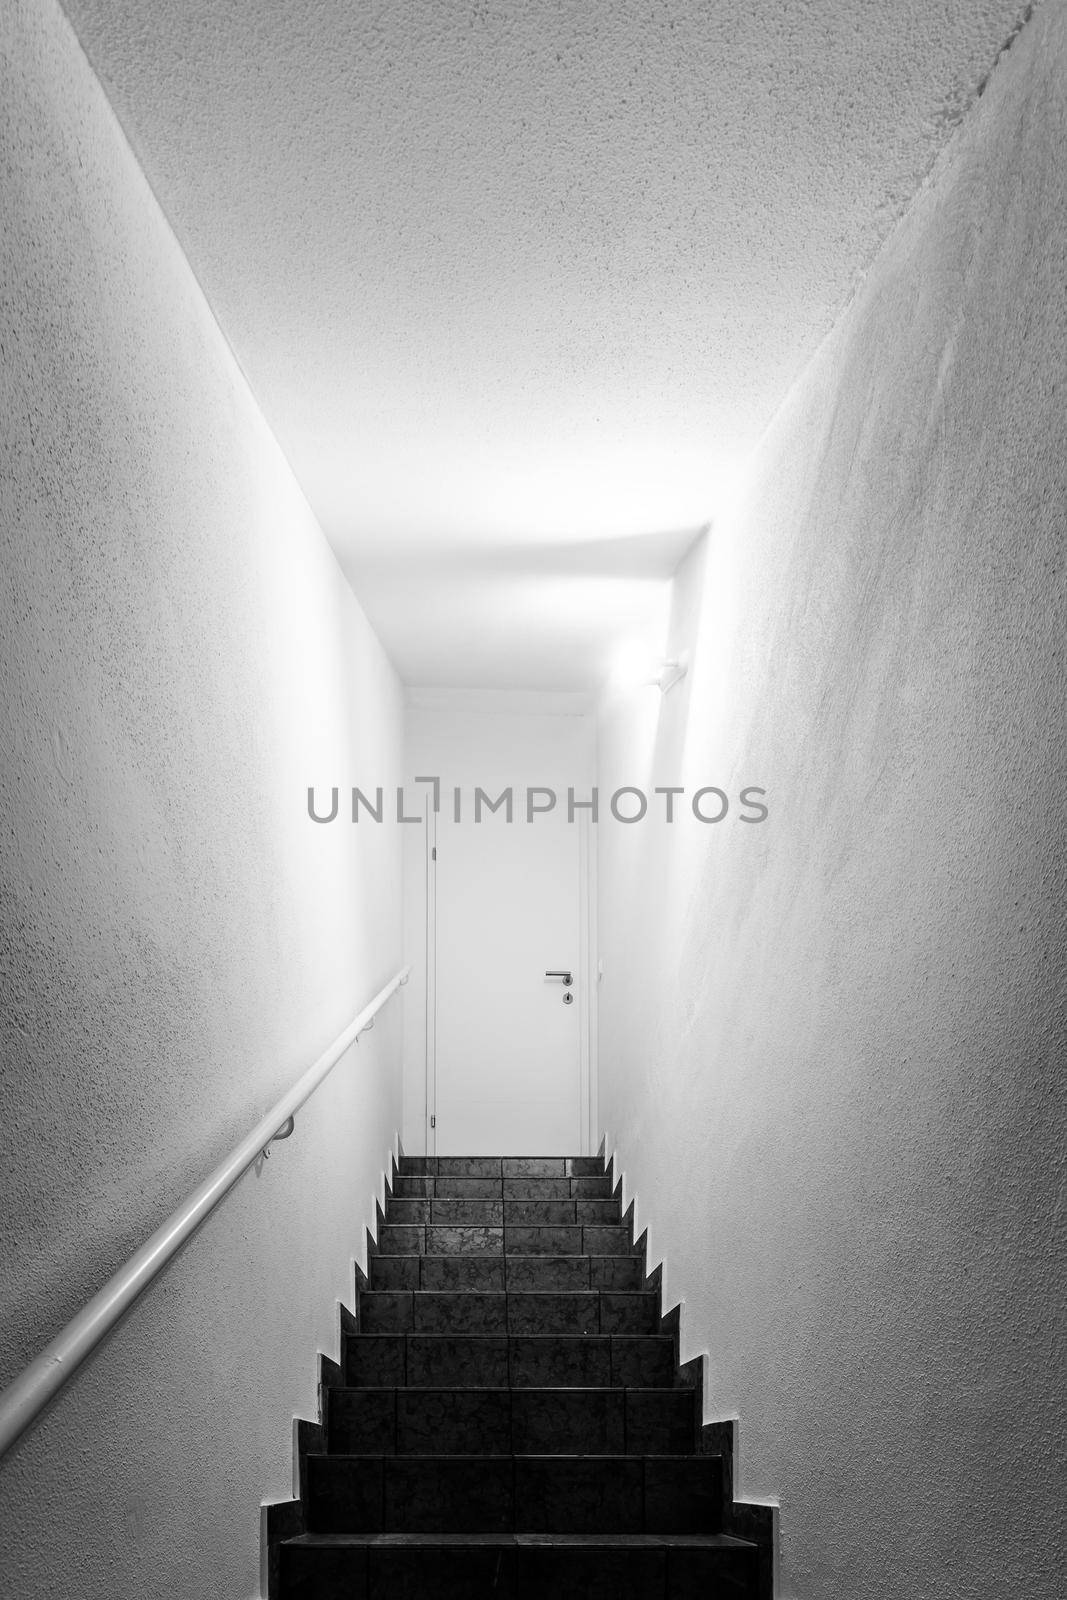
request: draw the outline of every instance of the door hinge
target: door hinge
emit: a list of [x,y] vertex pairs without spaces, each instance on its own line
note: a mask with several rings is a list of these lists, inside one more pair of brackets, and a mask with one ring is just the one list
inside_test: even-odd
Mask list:
[[431,857],[432,861],[436,862],[437,858],[437,849],[435,845],[431,851]]
[[431,1115],[430,1120],[430,1125],[431,1129],[435,1129],[436,1125],[436,1119],[435,1115]]

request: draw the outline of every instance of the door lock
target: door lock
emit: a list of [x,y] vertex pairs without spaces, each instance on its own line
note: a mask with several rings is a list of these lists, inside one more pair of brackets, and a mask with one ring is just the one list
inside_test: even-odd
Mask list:
[[562,997],[564,1005],[569,1005],[573,1004],[574,998],[573,993],[567,990]]

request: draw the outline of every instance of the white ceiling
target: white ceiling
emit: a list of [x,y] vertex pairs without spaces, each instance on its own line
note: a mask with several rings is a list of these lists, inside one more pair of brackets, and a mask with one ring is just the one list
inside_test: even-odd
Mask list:
[[699,526],[712,516],[753,443],[962,115],[1026,7],[1014,0],[367,0],[66,0],[66,8],[268,418],[401,673],[411,683],[587,689],[601,673],[613,638],[633,625]]

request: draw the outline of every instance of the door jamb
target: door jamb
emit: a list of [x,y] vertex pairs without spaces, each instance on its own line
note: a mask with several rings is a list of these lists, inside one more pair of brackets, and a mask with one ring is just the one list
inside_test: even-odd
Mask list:
[[[581,1148],[576,1154],[592,1154],[598,1113],[598,992],[596,867],[597,853],[588,813],[583,811],[578,818],[579,930],[578,990],[579,1006],[579,1088],[578,1131]],[[436,813],[427,795],[425,826],[426,904],[426,962],[425,985],[426,1009],[425,1072],[425,1148],[428,1155],[436,1155],[437,1060],[436,1055],[437,941],[436,855],[437,841]]]

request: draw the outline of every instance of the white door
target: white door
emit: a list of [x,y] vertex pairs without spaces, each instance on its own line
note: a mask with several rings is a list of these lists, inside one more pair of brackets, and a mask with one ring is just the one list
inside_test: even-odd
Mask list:
[[[432,1146],[438,1154],[566,1154],[583,1150],[584,1039],[589,1021],[586,988],[586,834],[581,824],[568,822],[565,811],[507,822],[503,811],[456,822],[444,807],[436,820],[435,902],[432,913],[434,1046],[430,1109],[435,1121]],[[549,972],[570,974],[571,982],[545,975]]]

